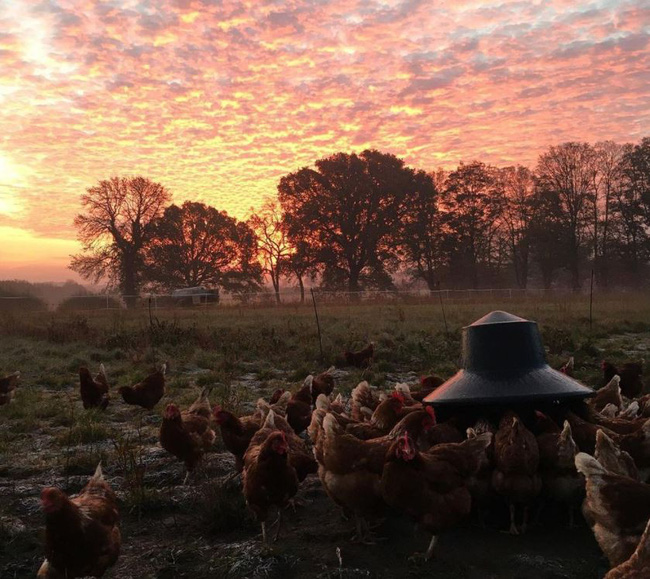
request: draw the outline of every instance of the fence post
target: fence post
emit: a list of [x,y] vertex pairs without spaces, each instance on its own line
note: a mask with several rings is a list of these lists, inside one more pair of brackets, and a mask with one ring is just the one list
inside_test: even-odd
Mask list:
[[319,342],[321,358],[321,363],[324,359],[323,346],[320,326],[317,308],[316,303],[315,296],[313,288],[310,288],[310,292],[311,292],[317,327]]

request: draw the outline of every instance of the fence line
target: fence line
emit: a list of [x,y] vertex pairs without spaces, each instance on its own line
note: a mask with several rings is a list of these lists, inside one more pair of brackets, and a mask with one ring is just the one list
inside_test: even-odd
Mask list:
[[[25,309],[42,310],[44,306],[51,310],[56,309],[76,311],[111,310],[124,309],[128,301],[136,309],[148,308],[150,300],[153,310],[187,307],[213,308],[223,306],[252,306],[298,305],[302,303],[300,292],[292,289],[281,292],[279,305],[274,292],[266,291],[235,294],[222,292],[216,298],[214,292],[209,292],[180,297],[176,295],[147,293],[139,295],[101,294],[72,296],[57,303],[48,303],[35,296],[0,296],[0,310]],[[582,296],[584,292],[577,293],[567,289],[519,288],[444,289],[436,290],[421,289],[409,290],[378,290],[348,291],[313,288],[313,292],[321,303],[329,305],[338,305],[379,302],[427,303],[442,300],[451,303],[460,303],[493,298],[505,299],[522,298],[538,298],[542,296],[552,296],[565,299],[575,296]],[[21,300],[26,303],[22,309],[18,304]],[[311,288],[306,288],[305,297],[309,294]]]

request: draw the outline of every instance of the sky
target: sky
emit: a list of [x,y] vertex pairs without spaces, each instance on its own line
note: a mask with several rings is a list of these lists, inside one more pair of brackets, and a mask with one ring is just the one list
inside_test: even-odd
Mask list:
[[336,152],[374,148],[401,156],[409,165],[430,171],[477,159],[500,166],[519,163],[534,167],[538,155],[551,145],[573,140],[635,142],[650,134],[650,0],[447,1],[423,0],[108,0],[0,0],[0,277],[45,280],[79,279],[65,267],[78,248],[73,222],[86,188],[113,175],[144,175],[167,186],[177,203],[187,199],[205,201],[241,219],[275,191],[280,177]]

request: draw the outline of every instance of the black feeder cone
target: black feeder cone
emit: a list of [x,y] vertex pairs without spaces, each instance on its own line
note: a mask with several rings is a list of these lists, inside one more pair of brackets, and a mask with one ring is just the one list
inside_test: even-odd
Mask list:
[[537,324],[502,311],[494,311],[464,328],[462,341],[463,357],[462,369],[423,400],[435,407],[445,408],[459,406],[496,405],[514,405],[541,402],[556,403],[566,401],[575,401],[594,395],[594,391],[566,375],[551,368],[547,363]]

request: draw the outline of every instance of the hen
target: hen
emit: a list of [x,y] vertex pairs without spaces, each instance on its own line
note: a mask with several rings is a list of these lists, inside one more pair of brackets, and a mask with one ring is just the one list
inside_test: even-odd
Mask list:
[[100,364],[99,373],[93,378],[87,367],[80,367],[79,371],[80,381],[80,393],[84,409],[99,407],[103,410],[108,406],[109,400],[109,388],[104,365]]
[[314,378],[310,374],[306,379],[303,386],[291,396],[288,402],[286,410],[286,419],[297,435],[301,433],[308,427],[311,420],[312,404],[312,388]]
[[262,418],[260,414],[255,414],[239,418],[239,417],[215,404],[213,411],[213,415],[216,422],[220,426],[221,435],[224,445],[228,451],[234,455],[235,459],[235,467],[237,472],[241,472],[243,465],[243,461],[244,455],[254,435],[262,427]]
[[191,473],[202,458],[205,451],[210,449],[215,439],[215,433],[210,427],[210,420],[201,415],[188,412],[181,413],[178,407],[174,404],[169,404],[164,413],[159,438],[161,446],[185,464],[187,471],[184,483],[186,483]]
[[591,524],[594,535],[601,549],[609,560],[611,566],[619,565],[631,556],[639,542],[650,516],[650,485],[619,475],[610,473],[593,457],[584,453],[580,453],[575,457],[576,469],[586,477],[586,498],[583,505],[585,516]]
[[537,436],[540,460],[540,472],[545,493],[556,502],[567,506],[569,515],[569,526],[573,528],[574,518],[574,505],[579,499],[584,487],[583,480],[576,470],[574,458],[578,452],[578,448],[573,438],[569,422],[565,421],[561,432],[548,432]]
[[589,406],[596,411],[600,411],[609,404],[613,404],[619,409],[623,407],[623,402],[621,394],[620,381],[620,377],[615,374],[607,384],[597,391],[596,395],[588,402]]
[[312,403],[315,404],[316,400],[320,394],[324,394],[328,397],[333,392],[335,384],[333,373],[336,367],[332,366],[329,369],[313,377],[312,388]]
[[166,364],[163,364],[160,369],[151,374],[141,382],[132,386],[119,387],[119,391],[125,403],[132,405],[136,405],[148,410],[152,410],[165,393],[165,382]]
[[[278,527],[275,537],[276,541],[280,533],[282,510],[296,493],[299,485],[298,477],[295,470],[289,460],[289,446],[284,432],[271,429],[262,428],[251,443],[244,457],[243,484],[243,492],[248,506],[261,524],[263,542],[267,543],[266,523],[271,506],[277,506],[279,513]],[[269,416],[274,416],[272,411]]]
[[439,533],[455,525],[471,512],[471,495],[467,485],[468,481],[478,470],[485,456],[485,451],[491,442],[492,434],[486,433],[457,444],[441,444],[424,453],[420,453],[407,432],[392,444],[386,455],[386,462],[381,479],[381,490],[383,498],[389,505],[402,510],[414,518],[433,535],[426,553],[426,559],[431,558]]
[[91,479],[76,497],[68,498],[64,492],[53,487],[43,489],[41,499],[46,521],[46,558],[36,575],[40,579],[51,579],[85,577],[102,577],[108,568],[114,565],[118,558],[121,545],[121,535],[118,527],[119,517],[116,496],[102,476],[101,462]]
[[362,421],[370,417],[380,402],[379,398],[375,395],[367,381],[362,381],[354,388],[351,394],[351,418],[357,421]]
[[345,361],[348,366],[354,366],[360,368],[366,368],[372,363],[374,356],[374,342],[370,342],[366,347],[358,351],[352,351],[346,350],[344,353],[344,357]]
[[374,411],[369,422],[365,422],[351,423],[346,426],[346,432],[355,436],[363,440],[367,440],[385,435],[393,428],[408,411],[404,407],[404,397],[398,392],[393,392],[387,399],[380,403]]
[[619,447],[603,430],[598,430],[596,435],[595,458],[608,472],[625,476],[636,480],[640,480],[639,473],[634,461],[630,455]]
[[208,398],[210,390],[209,388],[203,388],[197,398],[187,410],[188,413],[203,417],[210,420],[212,416],[212,408]]
[[650,519],[647,524],[644,532],[632,556],[625,562],[611,570],[605,575],[604,579],[647,579],[650,575]]
[[343,430],[332,413],[326,414],[322,422],[322,428],[318,430],[318,425],[312,425],[316,431],[314,452],[319,462],[318,473],[324,488],[332,500],[348,512],[354,515],[359,540],[366,542],[369,534],[366,519],[380,514],[383,509],[380,487],[381,476],[384,466],[384,459],[387,451],[396,436],[408,432],[415,439],[434,424],[434,419],[429,412],[422,410],[411,413],[403,418],[388,435],[370,440],[361,440]]
[[562,366],[559,369],[559,371],[565,374],[570,377],[573,377],[574,371],[574,364],[575,364],[573,355],[571,356],[567,362]]
[[606,361],[602,361],[601,368],[603,372],[604,383],[609,382],[614,375],[619,375],[622,394],[628,398],[635,398],[641,395],[643,391],[643,383],[642,379],[643,369],[643,362],[626,362],[621,370],[614,365]]
[[14,396],[16,388],[20,380],[20,372],[18,371],[7,376],[0,378],[0,405],[4,405],[10,403]]
[[494,456],[495,468],[493,472],[492,483],[496,492],[505,497],[509,504],[510,516],[510,534],[519,534],[520,532],[515,523],[515,514],[516,504],[524,505],[521,533],[525,533],[527,525],[529,503],[534,500],[541,490],[541,479],[538,472],[539,460],[539,450],[536,438],[521,422],[518,416],[512,412],[507,412],[501,419],[494,441]]

